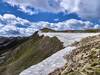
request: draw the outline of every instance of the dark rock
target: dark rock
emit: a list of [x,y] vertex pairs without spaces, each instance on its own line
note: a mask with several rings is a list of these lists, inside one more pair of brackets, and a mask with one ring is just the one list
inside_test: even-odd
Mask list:
[[16,47],[22,43],[29,38],[19,37],[1,37],[0,40],[0,55],[5,52]]

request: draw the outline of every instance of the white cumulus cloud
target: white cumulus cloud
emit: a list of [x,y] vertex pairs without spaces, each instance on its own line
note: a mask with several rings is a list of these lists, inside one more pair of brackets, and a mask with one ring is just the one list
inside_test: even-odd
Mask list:
[[91,1],[87,0],[62,0],[61,5],[63,7],[70,12],[75,12],[82,17],[87,18],[100,18],[100,14],[99,16],[100,10],[99,11],[100,7],[100,0],[89,0]]
[[[6,2],[12,5],[12,6],[17,5],[23,10],[24,10],[25,10],[25,12],[27,11],[25,9],[28,9],[28,7],[31,7],[39,10],[51,12],[52,12],[56,13],[64,10],[62,9],[64,8],[60,7],[60,0],[3,0]],[[31,13],[32,13],[32,12],[31,11]]]
[[70,19],[65,21],[56,23],[42,22],[43,21],[39,22],[31,22],[27,20],[14,16],[16,15],[9,14],[5,14],[3,15],[4,16],[0,15],[0,36],[27,36],[31,35],[36,31],[40,29],[47,28],[53,29],[56,30],[78,30],[91,29],[95,29],[100,28],[100,25],[96,24],[96,25],[92,23],[89,21],[83,21],[74,19]]
[[19,36],[19,35],[23,36],[30,35],[34,32],[34,27],[32,31],[30,30],[28,31],[29,26],[33,24],[27,20],[17,17],[11,14],[4,14],[2,17],[0,14],[0,35],[3,36]]
[[[99,16],[100,10],[100,0],[89,0],[91,1],[87,0],[3,0],[6,2],[14,6],[14,5],[18,5],[22,10],[22,11],[28,12],[26,13],[31,13],[32,15],[32,10],[28,10],[27,6],[28,7],[30,7],[44,11],[56,13],[59,12],[63,12],[68,11],[70,13],[75,12],[76,13],[83,18],[89,19],[92,18],[100,18],[100,14]],[[34,15],[34,10],[33,13]],[[27,8],[27,11],[26,10]]]

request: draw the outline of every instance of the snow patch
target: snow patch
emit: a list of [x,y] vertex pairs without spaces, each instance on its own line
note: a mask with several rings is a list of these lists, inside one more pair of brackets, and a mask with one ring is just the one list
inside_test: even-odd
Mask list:
[[66,47],[76,41],[79,41],[83,38],[90,36],[92,36],[100,34],[100,33],[53,33],[47,32],[49,33],[38,33],[41,35],[52,37],[56,36],[60,41],[64,43],[64,47]]
[[47,75],[52,72],[56,69],[62,67],[63,67],[66,62],[65,58],[64,60],[64,54],[65,56],[67,52],[67,54],[70,52],[74,49],[76,48],[74,47],[67,47],[63,49],[54,54],[43,61],[38,64],[34,65],[29,68],[25,70],[21,73],[18,75]]
[[45,34],[43,35],[48,36],[52,37],[55,36],[59,38],[63,43],[64,41],[64,43],[66,47],[66,48],[63,49],[57,52],[51,56],[39,63],[30,67],[19,74],[20,75],[47,75],[52,72],[58,68],[60,68],[64,66],[66,62],[67,62],[64,58],[65,55],[70,53],[72,50],[76,48],[77,47],[73,47],[67,46],[72,43],[73,43],[73,42],[78,40],[78,41],[83,38],[88,36],[92,36],[100,34],[100,33],[41,33],[40,31],[39,35]]

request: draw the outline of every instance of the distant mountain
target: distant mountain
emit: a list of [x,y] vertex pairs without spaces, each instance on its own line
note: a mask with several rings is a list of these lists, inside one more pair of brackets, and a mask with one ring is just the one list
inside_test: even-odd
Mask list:
[[56,32],[58,31],[48,28],[44,28],[39,30],[42,32]]
[[38,35],[38,32],[35,32],[32,36],[28,37],[19,37],[13,38],[15,37],[11,38],[13,37],[6,38],[8,37],[1,37],[0,40],[0,75],[17,75],[22,71],[30,66],[35,64],[38,63],[44,59],[48,57],[54,53],[64,48],[63,45],[63,43],[58,40],[57,37],[53,37],[51,38],[47,36],[43,36],[42,34],[42,36]]
[[91,32],[90,33],[94,32],[92,33],[99,32],[100,32],[100,29],[93,29],[81,30],[55,30],[48,28],[44,28],[39,31],[46,32],[64,32],[68,33],[66,32],[71,33],[82,33],[87,32],[85,33],[89,32],[87,33]]

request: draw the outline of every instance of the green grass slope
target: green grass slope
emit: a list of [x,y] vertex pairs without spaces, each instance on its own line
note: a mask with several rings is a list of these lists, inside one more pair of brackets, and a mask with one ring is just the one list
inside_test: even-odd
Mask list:
[[[30,37],[27,41],[21,44],[14,49],[9,52],[9,56],[6,58],[4,63],[0,64],[0,75],[17,75],[22,71],[32,65],[36,64],[40,62],[44,59],[56,52],[63,48],[63,43],[55,37],[49,38],[51,37],[45,36],[46,37],[42,36],[39,36],[36,32],[34,35]],[[8,55],[7,53],[6,55]]]

